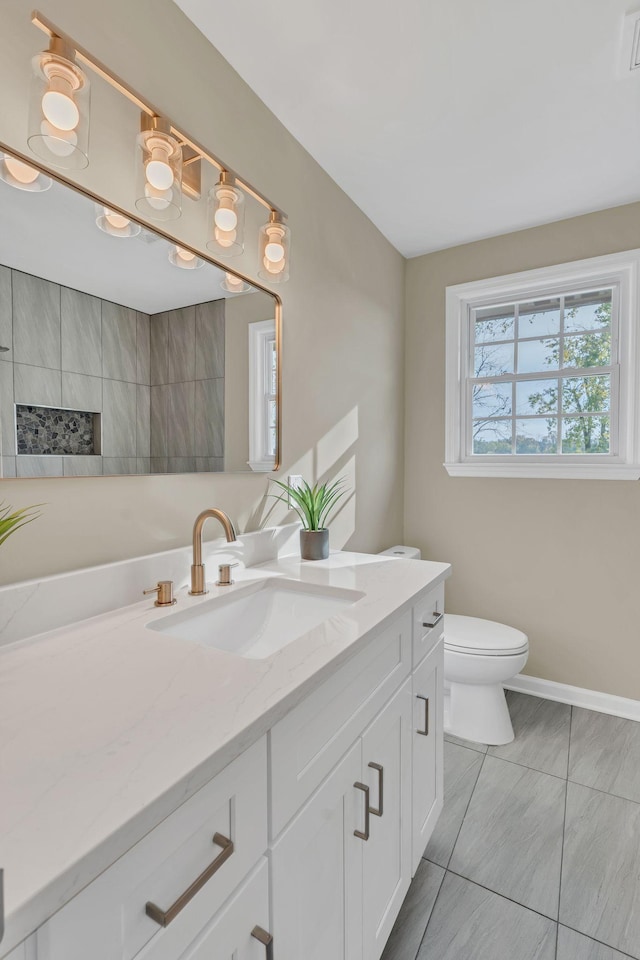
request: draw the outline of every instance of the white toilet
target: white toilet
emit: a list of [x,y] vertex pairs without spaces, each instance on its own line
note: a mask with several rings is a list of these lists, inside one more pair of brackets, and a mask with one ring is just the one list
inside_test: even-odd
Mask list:
[[[444,721],[445,732],[471,741],[494,745],[507,744],[515,738],[506,700],[503,685],[523,669],[528,659],[528,638],[523,632],[503,624],[487,620],[459,615],[444,614],[444,672],[445,694]],[[402,545],[397,545],[381,552],[385,555],[419,560],[422,554],[418,548]]]
[[515,738],[505,696],[503,685],[523,669],[528,659],[528,638],[524,633],[514,628],[488,620],[445,613],[444,625],[445,732],[466,739],[492,745],[507,744]]

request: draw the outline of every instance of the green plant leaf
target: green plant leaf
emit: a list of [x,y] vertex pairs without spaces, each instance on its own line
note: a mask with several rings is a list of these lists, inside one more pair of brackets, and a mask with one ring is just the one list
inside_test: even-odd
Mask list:
[[329,485],[316,483],[312,488],[304,479],[298,487],[293,488],[287,483],[272,478],[272,482],[282,489],[286,495],[274,494],[269,495],[285,503],[298,514],[305,529],[313,531],[322,529],[336,506],[338,501],[346,492],[344,488],[345,478],[341,477]]
[[10,535],[22,527],[36,519],[41,515],[39,512],[28,512],[35,511],[37,507],[42,506],[42,504],[38,504],[17,510],[12,512],[12,507],[8,505],[0,504],[0,546],[4,543]]

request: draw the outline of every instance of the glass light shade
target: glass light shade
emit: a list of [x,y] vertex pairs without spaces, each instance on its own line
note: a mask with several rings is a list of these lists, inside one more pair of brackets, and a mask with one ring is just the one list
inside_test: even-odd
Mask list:
[[64,169],[83,169],[89,164],[89,133],[90,83],[84,71],[75,63],[73,50],[57,38],[52,38],[49,50],[36,55],[32,60],[33,74],[31,83],[27,140],[30,148],[35,154],[52,165]]
[[226,273],[225,276],[220,285],[222,289],[232,294],[237,294],[247,292],[251,290],[251,286],[239,277],[237,277],[230,273]]
[[276,212],[272,211],[269,221],[260,228],[259,237],[259,265],[258,277],[272,284],[286,282],[289,278],[290,254],[290,230]]
[[209,193],[209,218],[207,247],[219,257],[228,258],[242,254],[244,247],[244,194],[237,186],[233,177],[223,171],[218,182]]
[[0,179],[16,189],[32,192],[44,192],[52,186],[52,180],[33,167],[8,154],[0,153]]
[[144,128],[137,138],[136,183],[136,208],[148,218],[162,221],[176,219],[182,215],[182,148],[170,131],[168,124],[160,118],[143,116]]
[[95,204],[96,220],[96,224],[99,229],[110,236],[127,238],[137,236],[141,231],[141,226],[120,213],[100,204]]
[[185,269],[189,270],[198,269],[204,266],[204,261],[191,251],[184,248],[178,245],[173,245],[169,252],[168,259],[173,265],[181,269]]

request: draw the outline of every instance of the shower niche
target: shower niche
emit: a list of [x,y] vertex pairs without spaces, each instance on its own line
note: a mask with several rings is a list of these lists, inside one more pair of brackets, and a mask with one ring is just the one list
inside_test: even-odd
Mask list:
[[26,404],[15,404],[17,456],[98,456],[101,452],[101,413]]

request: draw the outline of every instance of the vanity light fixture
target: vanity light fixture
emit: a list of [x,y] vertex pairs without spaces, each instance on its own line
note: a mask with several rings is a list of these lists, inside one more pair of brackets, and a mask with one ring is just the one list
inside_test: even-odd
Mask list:
[[111,236],[128,238],[138,236],[141,231],[141,226],[120,213],[100,204],[95,204],[96,218],[96,224],[101,231]]
[[8,154],[0,153],[0,179],[16,189],[33,192],[44,192],[52,186],[52,179],[41,173],[30,165]]
[[31,150],[38,156],[54,166],[66,169],[82,169],[88,165],[90,86],[87,74],[76,64],[76,51],[58,36],[52,36],[47,50],[32,58],[33,75],[31,85],[27,142]]
[[250,290],[252,287],[241,278],[227,272],[220,285],[222,289],[232,294],[237,294],[246,292]]
[[244,195],[237,185],[235,176],[222,169],[217,185],[211,189],[209,196],[209,237],[206,247],[224,258],[240,255],[244,249]]
[[141,116],[141,130],[137,138],[138,154],[136,172],[136,196],[135,205],[145,216],[157,220],[170,220],[180,217],[182,210],[182,166],[183,158],[181,145],[171,132],[171,124],[161,117],[149,115],[143,112]]
[[290,242],[290,229],[284,222],[284,216],[272,208],[269,221],[260,228],[259,235],[259,259],[260,267],[258,276],[272,284],[286,282],[289,278]]
[[169,261],[176,267],[189,270],[198,269],[204,266],[204,261],[191,251],[176,244],[171,247],[168,257]]
[[[260,231],[260,277],[271,284],[285,282],[289,277],[290,232],[285,213],[260,191],[231,170],[220,158],[197,142],[90,52],[38,11],[31,14],[32,23],[49,37],[49,49],[34,58],[34,82],[31,100],[28,141],[31,149],[50,164],[67,168],[81,168],[88,164],[89,104],[90,88],[87,76],[78,64],[88,67],[141,111],[141,131],[137,138],[135,202],[137,208],[147,219],[167,221],[181,216],[183,194],[196,201],[201,198],[201,169],[203,161],[220,171],[219,181],[210,192],[210,221],[206,246],[222,258],[243,253],[244,199],[248,195],[270,211],[270,220]],[[117,232],[118,236],[133,235]]]

